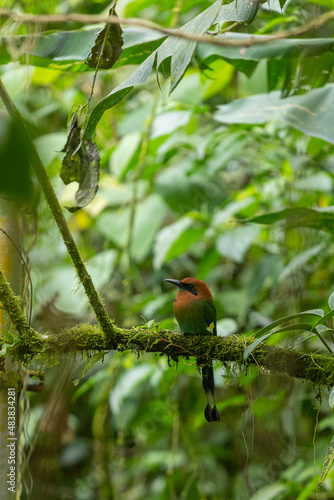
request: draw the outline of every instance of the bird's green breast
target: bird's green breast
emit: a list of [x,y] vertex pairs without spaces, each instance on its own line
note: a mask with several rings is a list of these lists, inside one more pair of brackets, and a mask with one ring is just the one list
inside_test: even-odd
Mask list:
[[[190,301],[182,300],[184,298],[178,296],[174,303],[174,311],[175,317],[179,324],[182,333],[191,335],[206,334],[204,333],[210,334],[209,326],[213,323],[215,327],[216,323],[216,311],[213,302],[199,299]],[[212,334],[216,334],[215,328]]]

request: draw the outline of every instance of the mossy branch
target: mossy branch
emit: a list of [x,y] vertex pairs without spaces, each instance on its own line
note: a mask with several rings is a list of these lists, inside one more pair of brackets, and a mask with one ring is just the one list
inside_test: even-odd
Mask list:
[[30,342],[27,337],[22,338],[10,351],[13,356],[22,361],[36,357],[44,361],[66,353],[78,353],[86,351],[107,351],[114,350],[122,352],[128,350],[140,354],[145,353],[154,353],[167,356],[175,361],[181,358],[195,357],[198,363],[206,363],[209,357],[223,363],[235,362],[241,369],[247,364],[254,364],[273,373],[308,380],[318,387],[332,387],[334,383],[334,357],[323,354],[307,354],[287,349],[261,344],[245,362],[243,357],[245,348],[252,343],[254,337],[234,336],[228,338],[204,336],[187,336],[164,330],[157,332],[141,328],[125,329],[117,328],[113,336],[106,338],[99,327],[87,324],[81,324],[64,330],[58,334],[39,335],[34,331],[34,335],[39,337],[39,342]]
[[[64,330],[59,334],[53,334],[41,335],[30,327],[20,308],[19,298],[14,295],[0,270],[0,300],[19,336],[16,343],[11,349],[11,355],[21,361],[26,361],[35,357],[42,359],[46,363],[56,356],[68,353],[77,353],[85,351],[107,351],[111,350],[122,351],[129,350],[139,353],[155,353],[168,356],[172,359],[195,357],[198,363],[206,363],[209,358],[225,363],[230,362],[235,362],[241,367],[245,365],[244,356],[245,348],[253,342],[254,337],[234,336],[226,338],[206,336],[187,336],[178,334],[165,330],[140,328],[124,329],[113,326],[113,335],[106,337],[102,329],[96,326],[85,324],[81,324]],[[253,363],[276,374],[286,374],[293,377],[309,380],[315,385],[323,387],[330,387],[334,385],[334,357],[322,354],[306,354],[287,349],[261,344],[247,360],[247,364]]]
[[0,96],[10,116],[15,120],[28,147],[28,152],[29,158],[41,186],[44,192],[46,200],[58,227],[81,282],[103,331],[107,335],[113,334],[114,330],[114,325],[108,316],[102,303],[98,293],[86,268],[68,226],[55,192],[35,146],[31,138],[20,113],[13,102],[0,79]]

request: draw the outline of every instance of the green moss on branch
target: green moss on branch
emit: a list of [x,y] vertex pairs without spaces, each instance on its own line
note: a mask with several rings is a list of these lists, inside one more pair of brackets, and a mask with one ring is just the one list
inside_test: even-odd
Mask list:
[[[115,328],[115,335],[107,339],[99,327],[87,324],[81,324],[64,330],[59,334],[38,335],[39,341],[31,343],[28,337],[20,338],[19,342],[11,350],[11,354],[21,361],[36,357],[43,360],[44,364],[62,354],[92,351],[107,351],[112,350],[121,351],[130,350],[139,354],[149,352],[167,356],[174,359],[195,357],[199,363],[205,363],[209,357],[223,363],[234,362],[242,368],[245,364],[244,359],[244,349],[255,340],[251,337],[239,336],[227,337],[187,336],[162,330],[158,333],[145,329],[125,329]],[[306,354],[291,350],[261,344],[247,360],[246,364],[254,364],[275,374],[285,374],[289,376],[308,380],[318,387],[330,387],[334,385],[334,358],[325,354]]]

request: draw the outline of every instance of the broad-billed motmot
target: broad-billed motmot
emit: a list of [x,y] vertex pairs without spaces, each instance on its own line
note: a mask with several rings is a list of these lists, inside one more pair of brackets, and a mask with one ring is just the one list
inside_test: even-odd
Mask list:
[[[177,321],[183,334],[190,335],[212,334],[217,336],[216,325],[216,311],[211,293],[208,287],[204,282],[194,278],[186,278],[182,280],[170,279],[165,279],[164,281],[172,283],[178,287],[178,293],[174,303],[174,314]],[[212,363],[211,360],[209,364],[201,369],[202,375],[203,387],[207,396],[207,405],[204,412],[205,417],[208,422],[219,421],[220,417],[218,410],[215,403],[215,396],[214,377]],[[209,401],[209,396],[212,397],[214,406],[212,407]]]

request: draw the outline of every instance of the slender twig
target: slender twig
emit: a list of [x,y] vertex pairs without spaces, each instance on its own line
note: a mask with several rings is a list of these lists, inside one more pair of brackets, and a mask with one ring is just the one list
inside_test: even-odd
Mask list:
[[81,282],[103,331],[107,334],[113,333],[114,329],[113,323],[109,318],[101,301],[99,295],[85,266],[68,226],[55,192],[35,146],[31,138],[20,113],[13,102],[0,79],[0,96],[9,114],[17,123],[27,145],[29,158],[45,195],[47,202],[58,227]]
[[0,9],[0,18],[9,19],[13,21],[26,24],[33,23],[37,24],[77,22],[84,25],[89,24],[98,24],[105,23],[126,25],[139,27],[159,32],[168,36],[172,36],[192,41],[222,46],[247,47],[253,45],[259,45],[269,43],[276,40],[300,36],[310,32],[321,27],[334,19],[334,10],[327,12],[307,23],[298,27],[276,32],[274,35],[257,37],[250,35],[248,39],[244,40],[235,40],[222,37],[212,36],[198,36],[180,29],[173,29],[165,28],[158,24],[147,20],[136,18],[129,18],[114,16],[79,14],[55,15],[47,15],[19,14],[6,9]]
[[86,103],[82,108],[83,110],[87,105],[87,109],[89,107],[94,91],[97,76],[99,69],[100,63],[104,50],[106,42],[110,28],[110,25],[108,25],[106,31],[101,47],[96,66],[94,73],[91,89],[90,94]]

